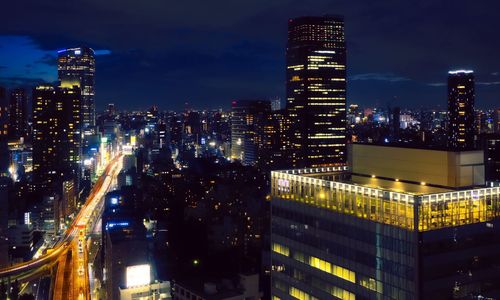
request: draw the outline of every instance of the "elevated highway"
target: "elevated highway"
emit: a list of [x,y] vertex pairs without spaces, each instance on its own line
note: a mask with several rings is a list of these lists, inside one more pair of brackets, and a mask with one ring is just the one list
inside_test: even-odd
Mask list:
[[[8,279],[11,281],[27,282],[45,275],[53,275],[57,274],[54,286],[54,300],[59,295],[64,299],[70,299],[67,294],[70,288],[74,288],[71,293],[78,296],[70,298],[73,299],[89,299],[89,291],[85,235],[94,225],[100,217],[106,193],[112,188],[115,180],[122,167],[122,155],[118,154],[108,165],[94,186],[86,201],[75,218],[62,237],[52,249],[48,249],[47,253],[35,259],[2,269],[0,269],[0,280]],[[78,276],[64,276],[70,273]]]

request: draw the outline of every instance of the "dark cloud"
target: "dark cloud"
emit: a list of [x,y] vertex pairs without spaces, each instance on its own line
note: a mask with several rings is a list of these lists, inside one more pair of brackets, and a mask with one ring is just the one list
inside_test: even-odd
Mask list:
[[477,96],[479,105],[490,106],[498,104],[500,85],[494,84],[500,65],[497,55],[500,49],[499,28],[497,18],[500,2],[493,0],[475,1],[457,0],[452,4],[447,1],[424,0],[420,1],[372,0],[341,1],[321,0],[303,1],[299,0],[211,1],[174,1],[152,0],[146,3],[134,0],[107,0],[42,1],[27,0],[4,2],[2,9],[9,12],[0,18],[0,34],[29,36],[43,51],[54,51],[54,59],[49,55],[38,63],[55,67],[55,49],[80,45],[109,50],[108,55],[97,56],[97,83],[96,100],[101,108],[110,100],[124,107],[137,107],[154,102],[165,108],[179,108],[188,98],[194,106],[207,107],[228,106],[232,98],[285,96],[285,50],[288,18],[303,15],[340,14],[345,15],[348,58],[348,101],[367,104],[391,102],[398,98],[402,105],[432,105],[446,102],[445,80],[449,69],[464,67],[474,69],[478,83]]
[[391,73],[366,73],[364,74],[359,74],[353,75],[348,78],[351,80],[361,80],[359,81],[370,80],[381,81],[396,82],[407,81],[411,80],[411,79],[393,74]]
[[51,66],[57,66],[57,54],[55,53],[53,54],[46,54],[41,58],[35,61],[35,63],[40,64],[45,64]]
[[37,85],[42,84],[53,84],[56,82],[48,82],[45,80],[41,78],[36,78],[18,77],[0,76],[0,85],[4,85],[10,87],[22,87],[30,89],[31,88]]
[[500,85],[500,81],[493,81],[491,82],[476,82],[477,85],[491,86],[494,85]]
[[435,83],[430,83],[426,84],[429,86],[436,87],[442,87],[447,86],[447,83],[445,82],[437,82]]
[[[500,85],[500,81],[492,81],[488,82],[480,81],[476,81],[475,84],[481,86],[487,86]],[[440,82],[436,83],[428,83],[429,86],[436,87],[440,87],[447,86],[447,83],[445,82]]]
[[96,56],[109,55],[111,55],[111,50],[103,49],[95,49],[94,52]]

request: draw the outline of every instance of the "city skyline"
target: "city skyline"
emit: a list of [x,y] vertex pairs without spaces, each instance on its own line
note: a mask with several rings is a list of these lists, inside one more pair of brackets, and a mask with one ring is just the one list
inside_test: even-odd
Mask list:
[[[444,4],[420,2],[408,11],[406,5],[386,1],[374,4],[363,1],[347,4],[314,1],[311,6],[294,1],[281,1],[270,4],[230,4],[223,2],[206,8],[202,15],[188,8],[188,4],[163,4],[156,2],[140,9],[128,3],[115,7],[110,4],[90,3],[76,15],[71,13],[72,5],[67,4],[31,3],[38,9],[24,10],[28,3],[20,4],[8,3],[5,8],[12,13],[1,20],[4,29],[0,32],[0,83],[9,87],[31,87],[42,81],[52,82],[57,79],[56,63],[58,50],[69,47],[88,46],[96,50],[96,108],[101,111],[108,102],[125,109],[145,109],[145,103],[158,105],[162,109],[180,109],[187,101],[192,107],[209,108],[223,107],[229,108],[231,100],[249,98],[266,99],[277,96],[285,100],[285,59],[286,31],[288,19],[304,15],[340,14],[345,16],[347,52],[347,103],[384,107],[388,105],[407,107],[434,106],[446,107],[446,74],[448,70],[465,68],[474,70],[476,75],[476,106],[483,108],[491,107],[498,101],[497,95],[500,89],[500,65],[492,58],[499,45],[492,37],[498,34],[494,13],[497,3],[489,2],[479,6],[464,1],[450,8]],[[70,17],[72,21],[67,27],[57,25]],[[92,17],[93,23],[85,22]]]
[[0,23],[9,22],[0,31],[0,300],[135,300],[233,300],[500,299],[500,104],[500,70],[495,9],[459,0],[450,5],[425,0],[414,3],[358,1],[354,3],[286,0],[259,3],[186,1],[181,3],[81,0],[60,3],[28,1],[22,4],[9,3]]

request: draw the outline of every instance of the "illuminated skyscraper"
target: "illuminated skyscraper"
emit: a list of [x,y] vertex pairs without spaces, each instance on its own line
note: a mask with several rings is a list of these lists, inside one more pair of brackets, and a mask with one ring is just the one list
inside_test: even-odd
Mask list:
[[475,98],[474,89],[474,76],[473,71],[465,70],[457,70],[448,72],[448,114],[449,118],[448,135],[448,148],[456,150],[466,150],[474,148],[474,121],[475,117],[474,108],[474,102]]
[[76,48],[71,48],[58,51],[58,76],[62,87],[72,87],[76,85],[80,88],[82,100],[81,103],[81,112],[82,128],[86,130],[95,126],[95,108],[94,97],[95,75],[95,63],[94,50],[86,47],[80,47]]
[[10,94],[9,113],[9,138],[12,139],[26,138],[28,133],[27,99],[27,96],[25,90],[20,88],[12,90]]
[[286,57],[287,63],[287,104],[286,108],[290,124],[290,128],[287,137],[287,147],[290,151],[291,166],[330,166],[345,162],[346,124],[346,51],[344,35],[344,21],[342,16],[323,16],[321,17],[302,17],[289,20],[288,27],[288,40]]
[[78,87],[70,88],[55,87],[42,85],[36,87],[33,91],[33,178],[35,183],[42,187],[52,187],[54,183],[70,178],[78,178],[81,147],[80,101],[81,101],[80,89]]

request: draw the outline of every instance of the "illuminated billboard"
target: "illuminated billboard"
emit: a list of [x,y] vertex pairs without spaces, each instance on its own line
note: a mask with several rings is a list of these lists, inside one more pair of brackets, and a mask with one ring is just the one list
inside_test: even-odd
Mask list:
[[128,266],[126,269],[126,287],[129,288],[144,285],[150,284],[151,280],[150,275],[151,269],[149,264],[144,264],[142,265]]
[[132,155],[133,151],[133,149],[131,145],[124,145],[122,148],[124,156],[125,155]]

